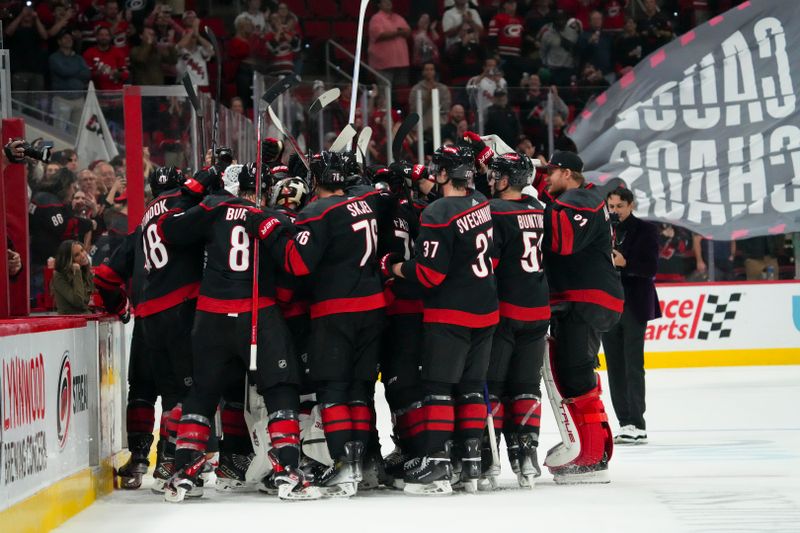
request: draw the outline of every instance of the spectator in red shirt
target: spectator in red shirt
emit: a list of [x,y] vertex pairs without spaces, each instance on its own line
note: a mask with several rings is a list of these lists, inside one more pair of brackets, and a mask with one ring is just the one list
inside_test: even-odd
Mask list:
[[410,64],[407,38],[410,36],[410,27],[403,17],[392,12],[392,0],[380,0],[379,6],[380,10],[370,19],[368,28],[369,40],[368,53],[370,66],[377,70],[395,86],[401,86],[408,85],[408,69]]
[[272,73],[281,75],[286,74],[291,74],[297,65],[295,59],[301,48],[301,39],[293,30],[291,25],[282,22],[279,12],[270,15],[270,19],[269,30],[264,36],[271,60],[269,69]]
[[523,40],[524,20],[516,15],[517,5],[516,0],[504,0],[500,12],[490,21],[488,35],[490,46],[496,50],[501,60],[506,79],[511,86],[518,86],[522,75],[520,60],[521,51]]
[[250,40],[254,30],[252,22],[248,18],[237,17],[235,25],[236,32],[233,38],[228,42],[228,55],[229,61],[225,64],[230,76],[235,82],[238,96],[242,97],[246,108],[252,108],[252,98],[250,88],[252,83],[253,67],[252,48]]
[[102,22],[107,24],[111,33],[113,46],[118,48],[122,48],[127,56],[129,49],[128,39],[133,29],[125,18],[123,13],[120,9],[118,0],[106,0],[105,5],[105,16]]
[[92,73],[92,80],[97,90],[121,90],[124,82],[128,80],[129,75],[126,55],[121,48],[111,46],[112,36],[108,27],[98,26],[95,33],[97,45],[86,50],[83,56]]

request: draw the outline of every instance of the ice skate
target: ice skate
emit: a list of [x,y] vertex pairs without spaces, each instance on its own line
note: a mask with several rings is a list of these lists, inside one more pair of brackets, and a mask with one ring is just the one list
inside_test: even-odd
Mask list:
[[403,465],[412,458],[406,454],[399,445],[395,441],[395,449],[383,459],[384,463],[384,468],[387,478],[387,486],[401,490],[404,488],[404,474]]
[[518,484],[523,488],[534,488],[536,478],[541,477],[541,469],[538,463],[537,449],[538,443],[535,434],[520,434],[518,438],[519,446],[519,470],[517,473]]
[[193,498],[198,498],[203,496],[203,479],[199,476],[206,461],[205,455],[201,455],[187,466],[179,470],[168,480],[164,486],[164,500],[171,503],[178,503],[183,501],[186,497]]
[[359,483],[358,490],[372,490],[376,489],[390,481],[385,471],[382,459],[378,452],[367,455],[363,463],[362,474],[362,479]]
[[415,495],[444,495],[453,493],[453,489],[450,482],[452,473],[450,454],[447,450],[424,457],[410,459],[404,466],[404,492]]
[[216,480],[215,489],[220,492],[245,492],[251,490],[246,481],[246,472],[252,460],[250,456],[239,454],[220,453],[219,465],[215,468]]
[[159,451],[155,468],[153,474],[154,481],[151,490],[156,493],[163,493],[165,486],[175,473],[174,457],[166,456],[163,452]]
[[356,494],[358,485],[362,478],[362,469],[361,464],[364,448],[363,442],[352,441],[345,444],[345,455],[317,476],[316,481],[325,497],[350,497]]
[[605,457],[599,462],[592,465],[579,465],[573,464],[558,468],[550,469],[554,477],[554,482],[558,484],[601,484],[610,483],[610,478],[608,470],[608,461]]
[[148,456],[153,439],[153,434],[130,434],[128,438],[129,441],[130,457],[126,463],[118,469],[115,473],[119,480],[119,488],[127,490],[135,490],[141,487],[143,475],[147,472],[150,464]]
[[461,488],[470,493],[476,493],[478,490],[478,481],[481,476],[481,443],[480,439],[475,438],[465,440],[462,446],[463,452],[461,456],[461,469],[459,477]]

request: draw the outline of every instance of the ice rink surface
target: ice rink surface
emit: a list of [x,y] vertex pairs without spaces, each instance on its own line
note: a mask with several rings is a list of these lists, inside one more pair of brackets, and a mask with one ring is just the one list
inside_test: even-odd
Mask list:
[[[110,532],[179,532],[184,533],[299,532],[490,532],[517,533],[537,531],[582,532],[614,531],[659,532],[693,531],[702,532],[800,531],[800,417],[797,407],[800,396],[800,366],[652,370],[647,373],[647,413],[649,444],[637,446],[617,446],[610,467],[612,483],[598,486],[556,486],[546,471],[533,490],[519,490],[506,462],[503,468],[503,489],[493,493],[463,494],[441,497],[409,497],[389,489],[359,494],[350,500],[327,500],[286,503],[258,493],[227,495],[208,489],[202,500],[169,505],[148,490],[116,493],[100,500],[56,530],[65,533]],[[546,400],[539,460],[558,439],[558,432]],[[389,425],[386,403],[378,403],[379,428],[384,439],[384,454],[390,452]],[[604,397],[615,432],[617,427],[607,390]]]

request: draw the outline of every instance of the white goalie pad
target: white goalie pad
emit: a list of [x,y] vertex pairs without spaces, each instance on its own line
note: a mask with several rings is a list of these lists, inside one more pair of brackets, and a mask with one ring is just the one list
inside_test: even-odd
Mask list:
[[255,385],[250,385],[248,381],[246,385],[244,418],[248,428],[255,455],[246,473],[246,479],[247,483],[260,481],[271,472],[272,466],[267,453],[271,448],[271,441],[267,430],[268,414],[264,399],[257,391]]
[[574,422],[573,417],[558,388],[556,379],[553,373],[552,359],[555,355],[554,339],[548,336],[546,346],[547,353],[545,353],[543,375],[546,390],[562,440],[563,441],[549,450],[545,462],[545,466],[552,468],[563,466],[575,460],[580,454],[580,440],[577,427]]

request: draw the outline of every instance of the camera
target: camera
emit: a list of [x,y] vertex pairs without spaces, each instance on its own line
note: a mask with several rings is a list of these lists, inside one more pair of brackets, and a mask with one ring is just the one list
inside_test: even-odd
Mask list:
[[43,145],[41,150],[37,149],[27,142],[23,144],[23,148],[25,156],[45,163],[49,163],[52,150],[52,146]]
[[12,145],[17,142],[22,142],[21,147],[23,150],[24,156],[47,164],[50,160],[52,149],[52,143],[43,143],[42,148],[40,149],[35,148],[29,143],[21,139],[13,139],[4,146],[4,151],[9,161],[16,163],[22,163],[24,158],[18,158],[12,149]]

